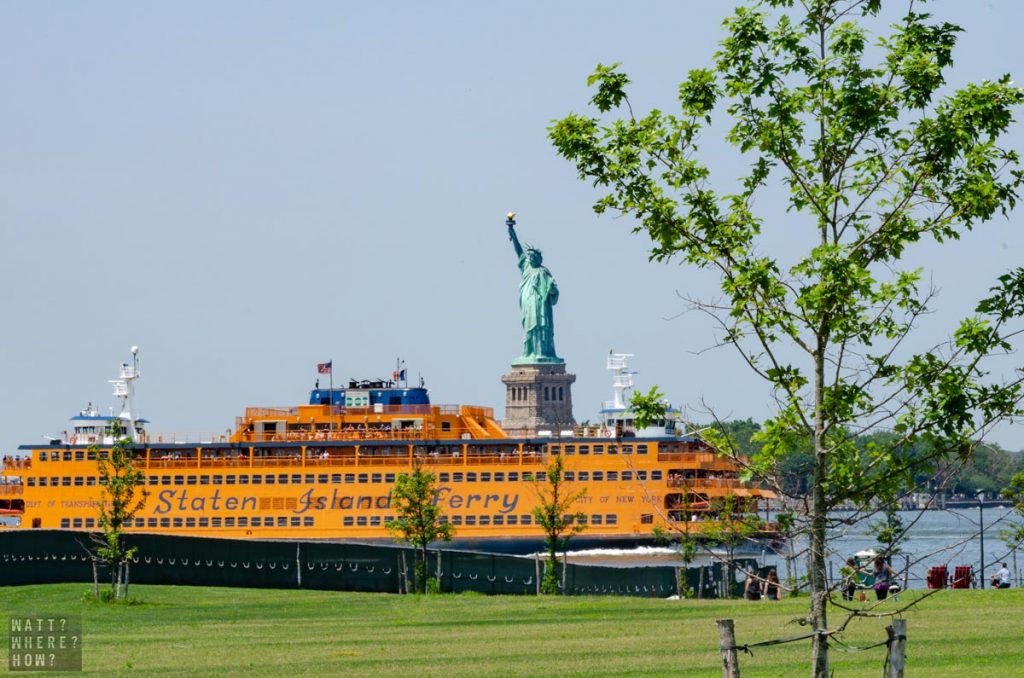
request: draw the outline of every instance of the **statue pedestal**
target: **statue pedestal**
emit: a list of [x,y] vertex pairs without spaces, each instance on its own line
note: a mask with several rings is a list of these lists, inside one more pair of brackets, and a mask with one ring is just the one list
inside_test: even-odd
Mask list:
[[501,426],[512,436],[535,436],[538,431],[550,431],[556,436],[560,431],[572,429],[575,424],[572,407],[571,386],[577,375],[566,373],[564,361],[557,362],[513,363],[511,372],[500,379],[506,386],[505,417]]

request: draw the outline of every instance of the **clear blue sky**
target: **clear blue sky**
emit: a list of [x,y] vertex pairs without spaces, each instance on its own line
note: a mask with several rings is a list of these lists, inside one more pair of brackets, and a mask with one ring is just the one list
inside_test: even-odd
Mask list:
[[[562,292],[555,318],[557,348],[578,378],[573,394],[577,419],[592,419],[611,391],[603,360],[609,348],[633,352],[640,385],[658,383],[677,405],[712,404],[723,416],[764,418],[772,405],[767,391],[727,349],[700,353],[715,342],[710,322],[685,310],[680,294],[708,294],[714,281],[682,266],[647,263],[647,241],[630,233],[631,222],[591,213],[595,194],[551,148],[544,130],[552,119],[585,107],[585,79],[597,63],[621,61],[633,78],[636,107],[671,107],[677,84],[688,69],[709,64],[729,2],[430,3],[246,2],[105,3],[7,2],[0,4],[0,290],[1,451],[59,432],[87,401],[112,406],[108,381],[132,344],[141,346],[140,412],[156,431],[225,431],[247,405],[285,405],[305,401],[318,362],[333,359],[336,379],[386,377],[400,355],[413,376],[424,375],[435,402],[503,406],[501,377],[520,348],[516,264],[503,224],[506,211],[518,211],[520,238],[541,248]],[[939,339],[1002,270],[1021,263],[1020,210],[942,252],[924,249],[917,257],[933,270],[943,312],[927,320]],[[996,76],[1024,65],[1020,2],[932,2],[931,11],[964,26],[954,79],[964,81]],[[1024,448],[1024,428],[1007,426],[994,437],[1011,449]],[[1021,149],[1024,133],[1018,127],[1010,143]],[[741,173],[725,163],[723,177]]]

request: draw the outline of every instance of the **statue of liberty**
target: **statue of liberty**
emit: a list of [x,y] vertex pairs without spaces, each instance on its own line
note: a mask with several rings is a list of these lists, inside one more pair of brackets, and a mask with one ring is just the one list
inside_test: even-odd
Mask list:
[[546,267],[542,266],[542,253],[531,246],[524,251],[515,232],[515,213],[509,213],[506,222],[510,239],[518,259],[518,265],[521,272],[520,293],[519,299],[524,336],[523,353],[513,364],[558,363],[565,362],[556,355],[554,346],[553,307],[558,301],[558,290],[553,277]]

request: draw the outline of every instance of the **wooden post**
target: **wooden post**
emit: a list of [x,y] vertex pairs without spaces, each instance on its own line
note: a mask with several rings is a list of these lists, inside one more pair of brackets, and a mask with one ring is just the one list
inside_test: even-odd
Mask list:
[[722,660],[722,674],[723,678],[740,678],[740,671],[738,663],[738,657],[736,648],[734,626],[733,620],[729,619],[725,619],[716,621],[718,627],[720,639],[720,648]]
[[301,559],[300,552],[301,542],[296,544],[296,568],[297,588],[302,588],[302,574]]
[[903,678],[904,674],[904,664],[906,640],[906,620],[902,619],[894,619],[891,626],[886,627],[889,638],[888,648],[887,671],[885,678]]
[[696,598],[700,599],[702,596],[704,585],[704,581],[705,567],[701,566],[699,569],[698,587],[697,589]]
[[905,554],[905,565],[904,574],[903,591],[909,590],[909,582],[911,559],[909,554]]
[[401,576],[399,582],[399,593],[408,593],[408,582],[406,558],[404,549],[400,550],[401,570]]
[[535,571],[536,593],[539,596],[541,592],[540,569],[540,562],[539,553],[535,553]]
[[682,568],[676,566],[675,571],[675,577],[676,593],[677,597],[681,600],[683,599],[681,577],[682,579]]

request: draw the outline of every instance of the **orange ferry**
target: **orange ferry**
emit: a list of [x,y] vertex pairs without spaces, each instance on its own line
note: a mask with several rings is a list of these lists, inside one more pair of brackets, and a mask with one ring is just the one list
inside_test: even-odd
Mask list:
[[248,407],[231,434],[218,436],[150,435],[132,411],[133,382],[140,376],[137,347],[132,348],[132,361],[121,365],[120,378],[112,382],[121,401],[120,415],[102,416],[90,405],[72,420],[72,431],[44,445],[23,445],[21,457],[5,457],[0,478],[0,514],[14,516],[20,529],[95,530],[100,493],[97,458],[108,454],[116,425],[133,440],[136,463],[143,471],[148,500],[129,528],[133,531],[216,537],[322,539],[368,542],[393,539],[384,524],[393,516],[391,493],[397,476],[419,463],[437,476],[436,502],[455,529],[454,547],[528,553],[539,548],[544,535],[531,516],[550,455],[563,455],[568,487],[587,490],[574,507],[585,516],[586,529],[572,541],[576,547],[651,544],[656,529],[707,533],[708,523],[720,524],[725,496],[740,510],[756,511],[771,493],[741,483],[736,467],[698,438],[679,433],[671,420],[660,422],[659,429],[637,431],[617,389],[618,407],[605,408],[603,425],[556,432],[540,432],[537,437],[509,438],[487,407],[431,404],[424,384],[409,386],[400,371],[389,381],[350,382],[346,387],[311,390],[309,403],[290,407]]

